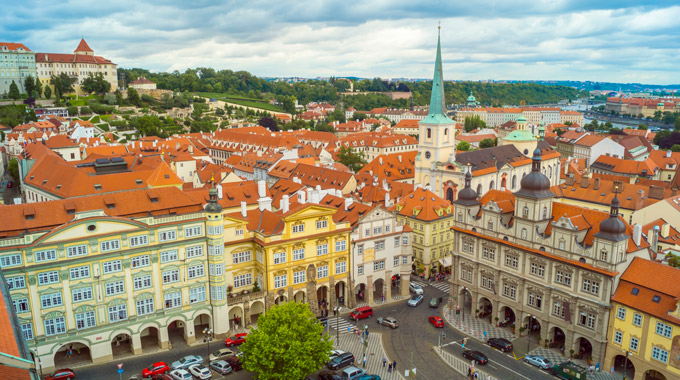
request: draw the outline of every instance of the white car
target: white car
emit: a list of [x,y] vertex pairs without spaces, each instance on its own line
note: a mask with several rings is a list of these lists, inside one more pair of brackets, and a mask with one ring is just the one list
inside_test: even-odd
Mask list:
[[329,356],[329,361],[333,359],[335,357],[341,354],[345,353],[345,351],[339,350],[331,350]]
[[552,363],[549,360],[542,356],[538,355],[526,355],[524,361],[529,364],[536,366],[542,369],[548,369],[553,367]]
[[423,293],[423,288],[418,285],[414,283],[410,283],[409,285],[409,289],[412,293],[413,292],[418,295],[422,295]]
[[408,306],[415,307],[419,305],[423,301],[424,297],[423,295],[416,294],[412,296],[412,297],[408,302]]
[[176,361],[171,364],[171,367],[173,370],[178,369],[185,369],[189,367],[190,366],[197,364],[202,364],[203,362],[203,358],[199,356],[195,355],[188,355]]
[[227,357],[236,355],[234,351],[228,348],[223,348],[211,353],[211,354],[209,358],[210,361],[219,360],[225,359]]
[[178,380],[192,380],[192,375],[187,371],[183,369],[177,369],[170,372],[170,375],[173,379]]
[[212,375],[210,371],[207,367],[204,366],[199,364],[200,365],[194,365],[189,367],[188,370],[191,374],[201,380],[210,379]]

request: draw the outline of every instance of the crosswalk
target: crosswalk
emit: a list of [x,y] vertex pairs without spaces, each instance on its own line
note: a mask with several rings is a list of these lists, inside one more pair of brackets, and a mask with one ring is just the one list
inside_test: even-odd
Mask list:
[[442,280],[444,281],[431,281],[433,282],[425,281],[411,281],[414,283],[422,287],[423,288],[425,288],[429,286],[433,287],[443,292],[449,294],[450,284],[447,280]]
[[350,332],[354,331],[355,325],[355,323],[346,319],[341,317],[336,319],[335,317],[329,317],[328,322],[328,327],[332,329],[338,329],[338,326],[341,333],[348,333],[348,327],[350,328]]

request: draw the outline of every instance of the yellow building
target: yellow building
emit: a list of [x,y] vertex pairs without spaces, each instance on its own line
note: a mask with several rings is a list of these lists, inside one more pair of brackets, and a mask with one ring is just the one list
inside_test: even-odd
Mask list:
[[605,363],[605,369],[613,368],[619,375],[625,372],[628,379],[667,380],[680,378],[680,285],[678,281],[680,270],[666,265],[639,258],[635,258],[623,275],[611,303],[612,307],[609,319],[608,336]]

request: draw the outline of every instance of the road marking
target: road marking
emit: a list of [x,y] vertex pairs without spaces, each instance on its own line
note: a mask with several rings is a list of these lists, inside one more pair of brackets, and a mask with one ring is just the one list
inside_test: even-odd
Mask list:
[[[495,363],[499,366],[503,368],[508,371],[512,372],[521,377],[528,380],[531,380],[531,378],[529,378],[507,367],[499,363]],[[491,366],[493,365],[488,364],[487,366],[495,369],[499,369],[498,368]],[[460,345],[460,343],[458,342],[452,342],[448,344],[455,344]],[[513,352],[513,357],[514,355],[514,350]]]

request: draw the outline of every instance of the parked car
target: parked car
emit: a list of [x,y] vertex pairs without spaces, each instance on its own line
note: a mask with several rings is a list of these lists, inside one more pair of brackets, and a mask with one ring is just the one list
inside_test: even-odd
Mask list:
[[75,374],[73,370],[66,368],[62,369],[60,369],[50,376],[46,377],[46,379],[44,380],[62,380],[71,379],[75,378]]
[[345,353],[345,351],[339,350],[331,350],[329,356],[329,361],[336,357],[337,356],[341,354]]
[[170,376],[175,380],[193,380],[192,376],[187,370],[183,369],[177,369],[170,372]]
[[231,367],[233,371],[238,371],[242,369],[242,364],[241,359],[235,356],[231,356],[224,359]]
[[208,368],[200,364],[198,365],[194,365],[189,367],[188,370],[191,374],[197,378],[203,380],[212,378],[212,374]]
[[409,285],[409,289],[412,293],[413,292],[418,295],[422,295],[424,291],[423,290],[420,286],[412,282]]
[[235,352],[228,348],[222,348],[210,354],[209,359],[210,361],[217,360],[221,360],[227,357],[231,356],[235,356]]
[[354,320],[359,320],[368,318],[372,317],[373,313],[373,309],[372,308],[368,306],[363,306],[365,307],[360,307],[355,309],[355,310],[350,313],[350,318]]
[[179,369],[185,369],[195,364],[202,364],[204,359],[200,356],[196,355],[188,355],[176,361],[171,364],[171,368],[174,370]]
[[328,364],[328,368],[332,370],[338,370],[353,364],[355,359],[352,353],[345,352],[333,358]]
[[166,374],[159,374],[152,376],[151,380],[174,380],[170,375]]
[[323,371],[318,374],[317,380],[342,380],[342,378],[338,375],[333,372],[325,371]]
[[442,297],[435,297],[433,298],[432,298],[429,304],[431,308],[438,308],[438,306],[442,303],[443,299]]
[[364,374],[366,375],[362,375],[356,378],[356,380],[381,380],[381,379],[378,375]]
[[154,375],[164,373],[168,373],[170,369],[165,362],[158,362],[154,363],[148,367],[143,369],[142,372],[142,376],[145,378],[149,378],[153,376]]
[[217,360],[210,362],[210,364],[209,365],[211,369],[220,374],[223,375],[229,374],[232,370],[231,366],[224,360]]
[[488,363],[488,359],[486,355],[478,351],[466,350],[462,352],[463,357],[470,360],[475,360],[478,364],[483,365],[487,364]]
[[379,318],[377,322],[382,325],[385,326],[392,328],[390,329],[395,329],[399,326],[397,321],[395,318],[389,317],[385,317],[383,318]]
[[526,355],[524,359],[525,362],[532,365],[536,366],[542,369],[549,369],[553,367],[553,365],[549,360],[542,356],[538,355]]
[[247,336],[247,333],[240,333],[228,338],[225,340],[225,344],[229,347],[236,345],[242,344],[246,340]]
[[416,294],[412,296],[412,297],[408,302],[408,306],[415,307],[419,305],[423,301],[424,297],[422,294]]
[[9,189],[9,188],[13,188],[14,185],[13,182],[11,182],[11,181],[7,183],[6,187]]
[[509,352],[513,350],[513,344],[509,340],[502,338],[491,338],[487,340],[487,344],[504,352]]
[[341,379],[344,380],[355,380],[366,373],[364,369],[359,368],[355,366],[352,366],[347,368],[340,372]]
[[320,323],[322,326],[327,327],[328,323],[328,319],[327,317],[319,316],[315,318],[317,318],[317,323]]
[[430,316],[429,315],[428,320],[434,327],[438,328],[442,328],[444,327],[444,323],[441,317],[437,316]]

